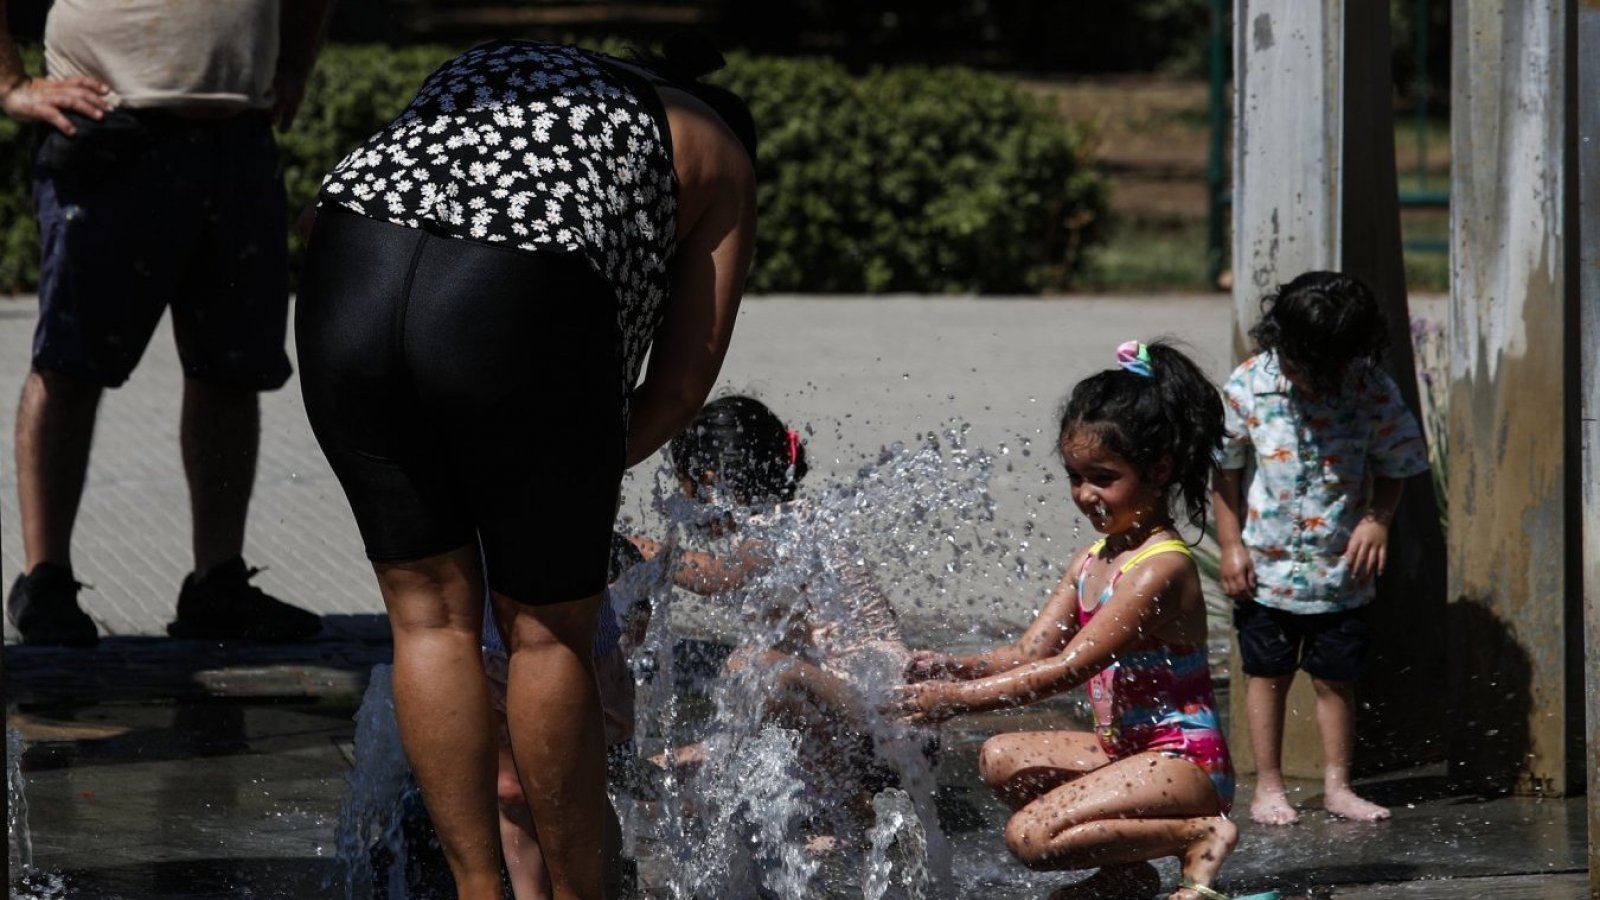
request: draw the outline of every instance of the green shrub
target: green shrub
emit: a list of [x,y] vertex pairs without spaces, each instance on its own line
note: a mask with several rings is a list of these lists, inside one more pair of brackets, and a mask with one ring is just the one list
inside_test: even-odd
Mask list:
[[748,99],[761,132],[759,207],[761,228],[752,292],[1003,292],[1065,287],[1080,268],[1083,250],[1095,237],[1106,206],[1104,182],[1080,160],[1084,139],[1007,79],[962,68],[895,67],[855,77],[827,60],[734,56],[718,80]]
[[[13,293],[32,290],[37,283],[39,272],[38,236],[31,190],[31,152],[34,145],[34,128],[0,115],[0,293]],[[41,52],[37,46],[22,46],[21,50],[26,71],[36,73],[41,69]]]
[[[715,80],[747,97],[761,133],[758,249],[748,288],[753,292],[1023,292],[1067,287],[1083,266],[1083,250],[1096,240],[1106,207],[1106,185],[1083,161],[1084,137],[1006,79],[961,68],[896,67],[855,77],[828,60],[734,56]],[[396,115],[431,71],[453,54],[449,48],[336,45],[325,49],[294,128],[280,137],[291,216],[314,196],[322,177],[343,155]],[[0,148],[0,290],[29,290],[37,281],[37,250],[23,141],[5,139]],[[0,139],[16,133],[16,125],[0,119]]]

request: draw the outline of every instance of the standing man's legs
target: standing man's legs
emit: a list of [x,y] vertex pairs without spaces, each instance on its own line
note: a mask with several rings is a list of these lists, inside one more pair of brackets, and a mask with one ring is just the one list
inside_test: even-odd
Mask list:
[[182,146],[186,172],[194,172],[190,203],[201,228],[172,300],[173,329],[186,377],[181,428],[183,461],[189,488],[193,535],[194,572],[184,580],[169,636],[199,639],[299,640],[321,630],[320,617],[271,597],[249,582],[254,573],[243,561],[244,536],[260,441],[259,391],[275,390],[287,381],[291,369],[284,349],[288,314],[287,212],[277,150],[264,116],[245,114],[193,128]]
[[257,392],[215,386],[193,379],[185,380],[180,434],[183,462],[189,489],[193,532],[194,571],[203,577],[217,566],[242,556],[247,515],[256,470],[260,433],[259,401]]
[[101,388],[99,384],[36,368],[28,375],[20,398],[15,433],[19,508],[26,569],[13,588],[7,605],[25,643],[55,645],[84,646],[97,642],[96,625],[75,603],[78,586],[71,573],[71,537],[85,481]]

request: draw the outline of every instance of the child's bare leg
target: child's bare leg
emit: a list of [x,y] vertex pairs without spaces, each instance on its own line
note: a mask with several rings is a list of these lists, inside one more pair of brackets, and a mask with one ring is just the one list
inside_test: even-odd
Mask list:
[[1005,839],[1009,850],[1031,868],[1045,870],[1121,867],[1168,856],[1180,857],[1184,875],[1201,884],[1211,884],[1237,842],[1237,828],[1220,814],[1220,801],[1209,778],[1196,764],[1154,752],[1114,761],[1053,790],[1015,814],[1006,826]]
[[1018,810],[1054,789],[1110,762],[1095,735],[1089,733],[1052,731],[1048,732],[1021,732],[996,735],[985,741],[980,751],[978,762],[980,776],[1001,801]]
[[1390,810],[1355,795],[1350,783],[1355,721],[1354,688],[1352,683],[1313,678],[1316,697],[1316,713],[1324,751],[1324,807],[1332,814],[1356,821],[1372,822],[1386,820],[1390,817]]
[[1281,769],[1281,751],[1287,695],[1294,676],[1290,674],[1285,676],[1248,676],[1246,703],[1250,741],[1257,768],[1257,781],[1251,805],[1251,818],[1258,823],[1272,825],[1289,825],[1298,821],[1298,814],[1288,799]]
[[551,893],[546,869],[531,813],[525,799],[507,738],[503,737],[504,742],[499,749],[497,792],[502,853],[515,900],[549,900]]

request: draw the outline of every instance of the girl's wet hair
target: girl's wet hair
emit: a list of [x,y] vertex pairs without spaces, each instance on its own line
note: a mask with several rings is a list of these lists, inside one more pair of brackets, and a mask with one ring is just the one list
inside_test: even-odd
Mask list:
[[1276,351],[1280,362],[1288,362],[1319,394],[1338,392],[1354,363],[1380,367],[1389,344],[1386,320],[1373,292],[1358,278],[1334,272],[1312,271],[1300,275],[1262,300],[1262,320],[1249,332],[1259,352]]
[[1189,521],[1203,531],[1205,527],[1214,454],[1223,437],[1223,406],[1218,390],[1190,358],[1164,341],[1145,345],[1148,353],[1147,375],[1124,367],[1102,371],[1076,384],[1066,404],[1060,422],[1060,442],[1073,438],[1090,438],[1134,467],[1144,477],[1154,472],[1164,458],[1171,461],[1171,473],[1165,497],[1170,509],[1174,499],[1181,499]]
[[753,165],[755,165],[758,142],[754,119],[746,102],[735,93],[725,88],[702,81],[702,77],[725,67],[727,60],[708,38],[696,32],[680,32],[668,37],[659,53],[632,47],[628,55],[639,64],[649,68],[706,104],[723,120],[746,151]]
[[729,395],[707,403],[693,422],[669,442],[668,454],[678,478],[699,484],[704,473],[713,471],[719,483],[742,505],[792,501],[807,468],[804,444],[764,403],[747,396]]

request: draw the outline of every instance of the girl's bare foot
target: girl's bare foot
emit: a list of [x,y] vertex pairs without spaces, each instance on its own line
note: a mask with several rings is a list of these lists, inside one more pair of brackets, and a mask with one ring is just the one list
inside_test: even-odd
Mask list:
[[1088,878],[1063,887],[1052,893],[1049,900],[1119,900],[1124,897],[1133,900],[1146,900],[1160,890],[1161,878],[1156,869],[1148,861],[1102,868]]
[[1267,825],[1291,825],[1298,822],[1299,816],[1282,790],[1264,790],[1258,787],[1251,804],[1251,819],[1257,823]]
[[838,851],[842,845],[838,838],[832,835],[818,834],[809,837],[806,841],[806,851],[813,857],[823,856]]
[[1352,821],[1365,822],[1375,822],[1388,820],[1391,815],[1390,810],[1362,798],[1348,789],[1324,792],[1324,807],[1329,813]]
[[[1238,840],[1238,829],[1230,820],[1222,816],[1206,819],[1203,833],[1183,851],[1181,875],[1190,882],[1200,885],[1210,885],[1214,883],[1223,863],[1236,847]],[[1171,900],[1202,900],[1203,894],[1191,887],[1180,887],[1170,895]]]
[[[671,767],[681,773],[693,771],[703,764],[707,758],[707,751],[704,743],[696,743],[672,749]],[[667,754],[663,753],[655,755],[649,758],[649,762],[659,768],[664,770],[668,768]]]

